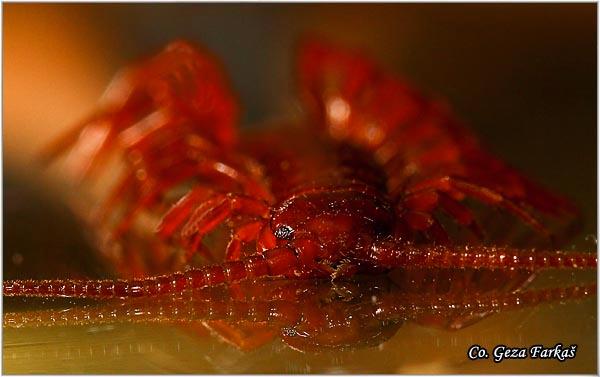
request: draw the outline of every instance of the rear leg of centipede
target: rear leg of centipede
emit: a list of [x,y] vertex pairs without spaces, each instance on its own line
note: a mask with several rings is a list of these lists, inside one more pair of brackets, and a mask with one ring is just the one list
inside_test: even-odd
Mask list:
[[469,209],[444,193],[433,190],[426,190],[411,194],[402,199],[399,205],[401,212],[400,217],[413,230],[426,232],[431,240],[439,244],[447,244],[450,242],[448,234],[433,213],[436,209],[440,209],[444,213],[450,217],[455,223],[470,230],[477,240],[482,240],[484,236],[482,231],[473,214]]
[[[459,224],[467,226],[476,234],[482,235],[471,211],[458,202],[468,196],[476,199],[488,205],[501,208],[521,219],[524,223],[549,239],[551,239],[551,234],[535,217],[516,203],[491,189],[460,179],[448,176],[431,179],[419,182],[407,190],[408,195],[407,198],[412,200],[408,203],[413,206],[425,206],[425,212],[429,213],[433,208],[437,208],[438,205]],[[432,195],[437,195],[435,201],[429,197]]]
[[[269,199],[268,193],[260,187],[260,184],[239,171],[220,162],[205,158],[200,161],[185,161],[180,164],[173,165],[169,170],[155,172],[146,170],[142,167],[130,169],[127,174],[106,203],[104,213],[108,212],[128,192],[135,192],[137,197],[130,202],[126,202],[122,217],[115,231],[116,238],[128,231],[137,214],[155,204],[164,196],[166,192],[179,183],[184,182],[192,178],[201,181],[203,185],[209,185],[221,191],[241,190],[250,194],[255,194],[260,198]],[[197,194],[206,190],[202,188],[191,197],[187,197],[183,204],[190,201],[196,203],[205,198],[199,198]],[[185,209],[177,215],[184,218]],[[170,229],[165,229],[162,233],[170,233]],[[228,175],[222,172],[227,169]],[[141,178],[139,173],[143,172]]]
[[418,211],[410,211],[400,215],[400,219],[399,220],[400,224],[405,224],[408,229],[408,234],[413,233],[414,231],[426,233],[431,240],[439,244],[449,244],[449,238],[447,233],[436,218],[431,213]]
[[[183,198],[166,214],[157,230],[161,236],[166,237],[173,235],[181,226],[180,236],[184,244],[189,251],[188,257],[194,253],[196,248],[201,244],[203,237],[228,219],[235,215],[248,216],[252,218],[259,219],[239,227],[235,230],[227,250],[228,259],[232,260],[237,258],[240,251],[241,243],[251,241],[257,238],[264,222],[263,219],[267,217],[270,209],[265,202],[240,195],[213,193],[209,198],[206,191],[194,189]],[[197,199],[201,199],[201,205],[197,204]]]

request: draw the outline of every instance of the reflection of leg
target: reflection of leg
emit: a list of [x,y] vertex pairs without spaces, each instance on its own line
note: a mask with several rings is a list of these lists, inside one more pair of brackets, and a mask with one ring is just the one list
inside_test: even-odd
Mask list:
[[215,320],[211,321],[203,321],[202,324],[222,340],[232,345],[241,350],[246,352],[254,350],[274,340],[278,332],[267,323],[260,323],[242,322],[234,324],[230,324],[223,320]]

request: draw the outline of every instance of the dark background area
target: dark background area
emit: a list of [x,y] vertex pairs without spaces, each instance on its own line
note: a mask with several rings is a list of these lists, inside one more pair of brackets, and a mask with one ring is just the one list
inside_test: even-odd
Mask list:
[[[5,209],[4,218],[5,266],[10,266],[13,250],[27,251],[56,241],[56,250],[71,244],[65,241],[78,228],[74,225],[61,233],[43,225],[52,215],[36,212],[41,206],[19,206],[17,202],[32,203],[27,194],[53,201],[52,191],[61,191],[61,176],[54,177],[55,186],[41,184],[41,174],[23,145],[33,150],[49,141],[69,124],[91,109],[115,71],[134,58],[151,53],[175,38],[185,38],[205,45],[224,62],[244,108],[244,126],[275,116],[284,116],[294,109],[293,58],[295,41],[304,33],[313,32],[344,44],[365,48],[391,70],[407,78],[424,91],[445,97],[495,153],[546,185],[572,198],[583,210],[586,226],[576,244],[590,248],[584,236],[596,233],[596,55],[596,4],[165,4],[5,4],[4,9],[4,91]],[[55,74],[47,68],[63,58],[72,68]],[[37,115],[43,121],[33,122],[18,118],[24,113]],[[77,105],[67,105],[64,95],[83,98]],[[56,113],[60,107],[63,115],[58,121],[45,115]],[[77,90],[64,90],[61,85],[80,84]],[[25,107],[13,106],[22,101]]]

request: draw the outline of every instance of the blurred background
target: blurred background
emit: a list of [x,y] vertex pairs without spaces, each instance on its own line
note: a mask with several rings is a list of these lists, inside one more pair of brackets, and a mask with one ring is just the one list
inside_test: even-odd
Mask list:
[[545,185],[572,198],[583,211],[585,228],[571,246],[591,248],[596,233],[597,183],[596,175],[597,65],[596,4],[170,4],[9,4],[3,6],[3,38],[4,276],[57,276],[76,270],[92,276],[97,266],[86,257],[89,246],[61,200],[67,190],[59,170],[42,171],[35,159],[38,150],[91,110],[116,71],[133,59],[155,52],[174,38],[184,38],[203,44],[222,59],[244,108],[243,127],[271,117],[287,115],[294,106],[293,56],[296,39],[307,31],[367,50],[392,71],[404,76],[422,90],[445,97],[492,151]]

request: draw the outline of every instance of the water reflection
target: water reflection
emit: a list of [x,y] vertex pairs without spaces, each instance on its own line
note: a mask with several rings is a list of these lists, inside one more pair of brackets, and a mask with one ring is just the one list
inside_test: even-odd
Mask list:
[[[62,303],[56,300],[41,300],[37,307],[55,306],[51,309],[7,312],[4,317],[4,328],[79,326],[87,326],[89,332],[99,332],[121,323],[138,324],[174,324],[194,328],[200,325],[212,335],[244,351],[251,351],[280,338],[286,346],[299,351],[315,353],[330,349],[347,350],[379,346],[387,341],[407,322],[448,330],[459,329],[472,325],[491,314],[542,305],[548,303],[582,299],[596,294],[595,284],[539,289],[516,289],[509,287],[517,282],[523,287],[523,275],[515,272],[488,271],[474,280],[474,271],[460,270],[449,272],[415,271],[403,271],[402,279],[394,281],[387,277],[372,278],[341,282],[307,281],[280,281],[246,282],[229,286],[212,287],[164,297],[101,301],[78,305],[71,302]],[[446,277],[453,282],[464,282],[468,275],[472,284],[458,288],[459,284],[444,285]],[[438,284],[426,284],[435,275],[439,277]],[[488,283],[493,281],[500,283],[493,289]],[[420,285],[420,292],[414,291]]]

